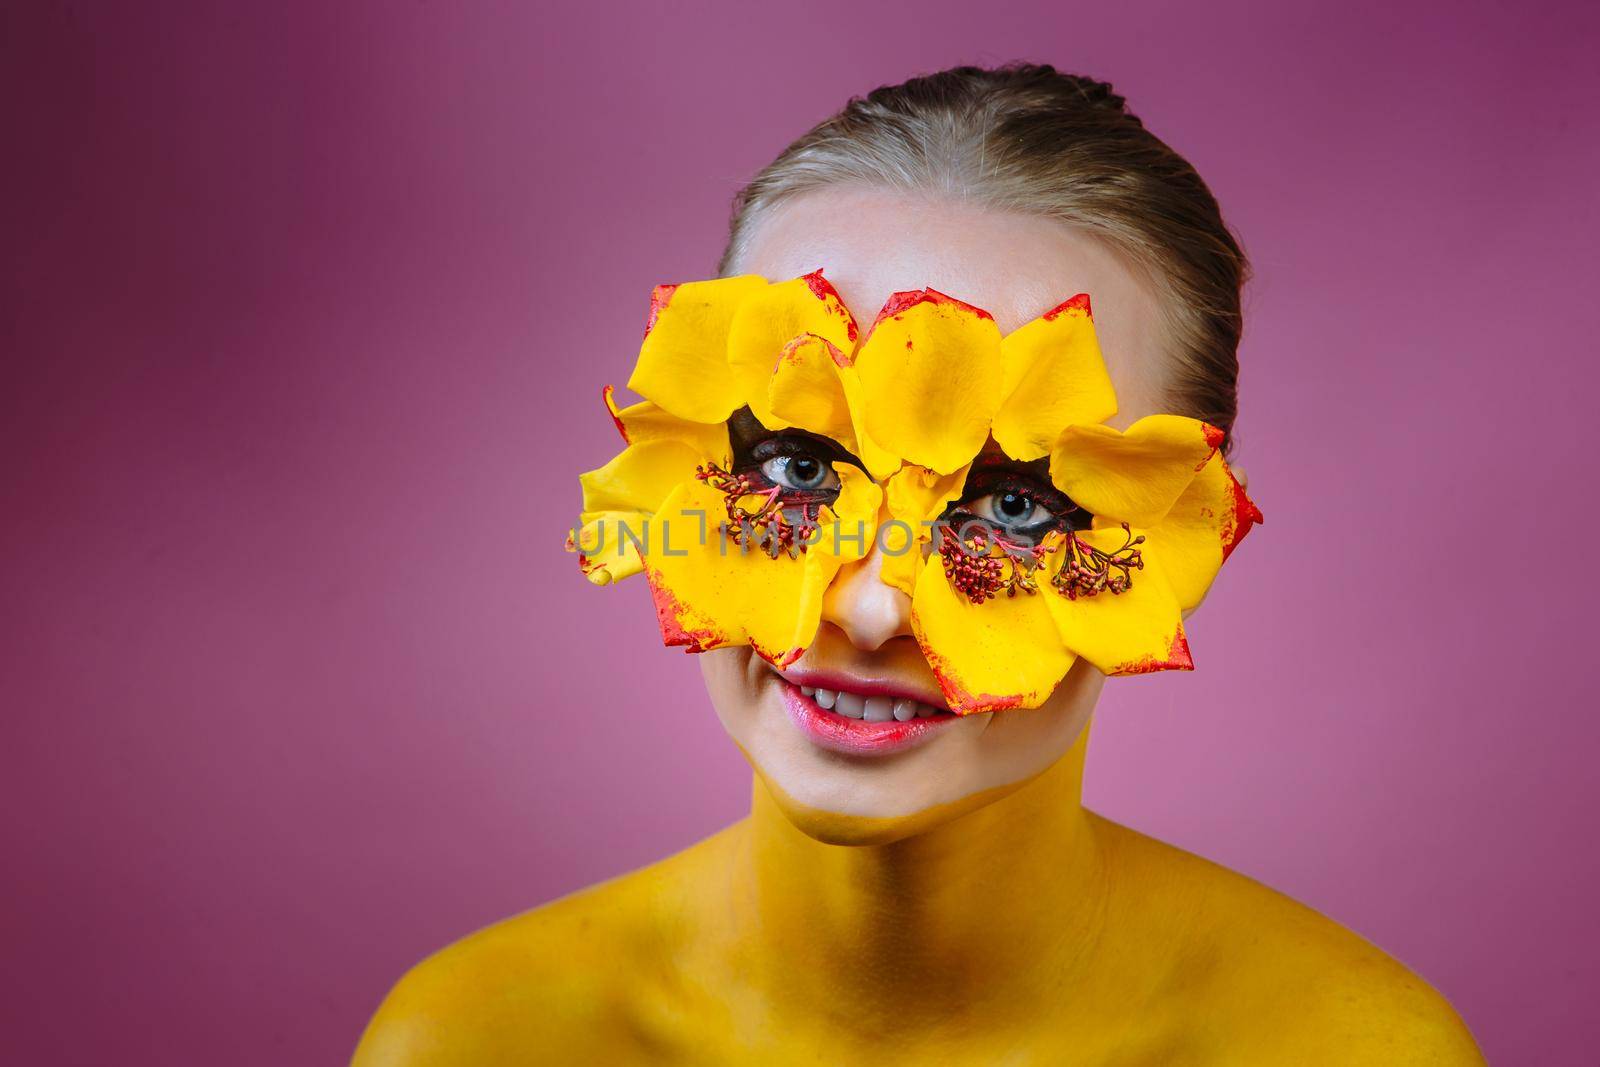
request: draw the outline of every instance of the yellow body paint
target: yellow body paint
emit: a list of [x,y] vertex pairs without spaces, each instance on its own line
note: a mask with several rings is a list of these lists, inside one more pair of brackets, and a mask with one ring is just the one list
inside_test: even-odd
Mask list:
[[1481,1064],[1472,1039],[1443,998],[1392,958],[1324,917],[1244,877],[1104,819],[1080,805],[1086,732],[1066,757],[1031,780],[895,821],[803,813],[804,834],[791,819],[792,804],[756,777],[749,817],[671,858],[492,926],[420,962],[392,991],[361,1040],[355,1067],[522,1064],[1029,1064],[1130,1065]]

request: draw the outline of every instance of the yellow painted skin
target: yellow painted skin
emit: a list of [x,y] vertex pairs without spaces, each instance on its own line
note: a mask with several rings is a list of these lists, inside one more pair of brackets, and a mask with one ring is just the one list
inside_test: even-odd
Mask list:
[[489,927],[425,959],[400,980],[366,1030],[354,1060],[356,1067],[525,1064],[807,1064],[1342,1065],[1481,1064],[1473,1039],[1442,996],[1383,952],[1310,909],[1235,873],[1109,821],[1079,803],[1087,730],[1065,757],[1031,781],[959,802],[964,812],[924,812],[907,822],[843,818],[827,837],[892,844],[827,845],[796,829],[758,776],[749,817],[673,857]]

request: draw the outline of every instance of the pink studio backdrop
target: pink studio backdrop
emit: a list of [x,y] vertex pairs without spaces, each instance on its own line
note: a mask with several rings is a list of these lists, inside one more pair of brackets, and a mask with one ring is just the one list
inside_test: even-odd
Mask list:
[[340,1063],[388,984],[423,954],[483,924],[673,852],[742,815],[749,774],[706,706],[692,659],[660,648],[643,583],[592,590],[559,545],[577,503],[575,475],[616,449],[597,388],[627,378],[652,284],[710,275],[735,186],[847,95],[954,63],[1030,58],[1106,78],[1209,179],[1254,258],[1238,453],[1267,516],[1192,627],[1198,672],[1112,683],[1097,724],[1087,793],[1101,811],[1253,875],[1349,924],[1419,970],[1449,996],[1500,1063],[1594,1063],[1596,819],[1592,596],[1595,464],[1584,446],[1594,404],[1597,88],[1593,7],[1435,4],[929,4],[906,5],[532,6],[382,5],[9,5],[1,37],[7,90],[3,448],[3,884],[0,1025],[15,1064]]

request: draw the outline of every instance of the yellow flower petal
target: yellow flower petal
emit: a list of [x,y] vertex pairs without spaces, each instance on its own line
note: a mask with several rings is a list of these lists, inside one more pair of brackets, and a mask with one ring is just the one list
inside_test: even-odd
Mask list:
[[[827,436],[848,448],[854,445],[854,428],[844,385],[840,377],[841,370],[848,365],[848,357],[827,339],[813,334],[803,334],[786,345],[767,381],[768,426],[773,415],[783,424]],[[752,412],[761,417],[752,404]]]
[[840,380],[845,392],[847,406],[851,417],[853,440],[852,449],[870,474],[878,481],[883,481],[901,467],[900,458],[874,441],[866,429],[866,407],[865,394],[858,370],[853,366],[840,368]]
[[[1193,666],[1184,634],[1178,602],[1160,568],[1146,556],[1144,568],[1131,571],[1131,588],[1121,593],[1104,592],[1071,600],[1047,585],[1048,577],[1040,575],[1041,597],[1045,600],[1065,646],[1107,674],[1130,674],[1172,669],[1191,670]],[[1109,553],[1123,544],[1127,535],[1119,529],[1079,531],[1080,538]],[[1054,573],[1057,563],[1051,560],[1049,573]]]
[[1005,398],[993,420],[992,435],[1009,456],[1027,462],[1045,456],[1066,426],[1077,423],[1099,424],[1115,415],[1118,404],[1096,338],[1087,294],[1080,294],[1006,336],[1000,341],[1004,372],[1001,395]]
[[1162,413],[1139,419],[1124,433],[1103,425],[1070,425],[1062,433],[1051,454],[1050,475],[1055,485],[1093,515],[1137,525],[1152,525],[1160,521],[1214,453],[1221,441],[1221,432],[1199,420]]
[[879,577],[886,583],[911,597],[927,556],[926,550],[932,539],[931,523],[938,519],[963,488],[970,464],[948,475],[941,475],[931,469],[916,465],[905,466],[888,479],[885,496],[889,520],[882,535],[884,550]]
[[911,618],[913,631],[952,711],[962,714],[1011,708],[1035,708],[1045,701],[1076,659],[1064,645],[1045,601],[1057,594],[1044,589],[1033,595],[1002,596],[976,605],[949,585],[940,562],[931,559],[917,579]]
[[916,465],[906,465],[888,480],[885,497],[891,516],[909,524],[919,533],[926,533],[925,522],[935,520],[961,492],[970,468],[968,464],[948,474],[941,474],[929,468]]
[[926,562],[927,556],[926,542],[918,540],[903,528],[885,526],[882,535],[884,549],[880,566],[880,578],[886,585],[899,590],[909,597],[915,592],[915,585]]
[[883,489],[872,480],[870,476],[852,464],[837,461],[830,464],[840,477],[841,484],[837,499],[823,510],[820,534],[815,549],[827,552],[843,562],[849,562],[863,558],[871,552],[877,533],[876,519],[883,500]]
[[867,435],[885,450],[907,460],[947,474],[971,460],[988,438],[990,421],[999,404],[1002,366],[999,331],[989,314],[931,289],[896,294],[886,303],[854,362],[861,382]]
[[664,439],[677,439],[693,447],[707,460],[720,460],[729,454],[729,442],[726,424],[694,422],[671,414],[647,399],[620,409],[615,403],[613,386],[607,385],[602,389],[602,398],[624,443],[635,444]]
[[640,572],[639,541],[643,537],[649,517],[660,507],[671,490],[692,475],[699,464],[724,458],[730,452],[726,424],[700,424],[677,418],[647,400],[618,411],[609,385],[603,391],[603,399],[628,446],[602,468],[579,475],[584,499],[578,530],[568,534],[566,549],[577,554],[580,569],[594,584],[605,585]]
[[584,512],[617,511],[652,513],[658,509],[675,486],[694,475],[697,464],[704,462],[704,455],[690,445],[675,439],[656,439],[629,446],[601,468],[580,474]]
[[768,400],[772,421],[768,426],[794,426],[833,438],[859,459],[875,479],[882,480],[899,468],[900,460],[875,444],[864,432],[864,407],[858,374],[845,354],[825,338],[805,334],[787,345],[768,384]]
[[741,397],[741,405],[747,403],[755,417],[770,429],[783,429],[784,421],[769,405],[769,382],[787,345],[804,333],[822,338],[844,354],[854,350],[858,328],[847,308],[820,270],[802,277],[771,285],[747,298],[733,316],[727,340],[727,361]]
[[794,558],[782,553],[775,560],[754,546],[747,551],[723,537],[718,528],[725,515],[723,494],[697,481],[688,481],[675,488],[648,525],[643,564],[652,589],[664,643],[696,652],[748,642],[761,656],[780,666],[792,662],[816,636],[823,593],[839,567],[838,559],[826,552],[807,551]]
[[742,303],[768,286],[764,278],[751,274],[735,277],[659,286],[653,291],[650,316],[636,366],[627,386],[678,417],[704,423],[720,423],[746,402],[727,362],[727,344],[732,319]]
[[643,568],[640,549],[649,515],[634,512],[604,511],[586,513],[582,516],[580,529],[567,535],[566,550],[577,554],[580,570],[592,584],[607,585],[638,573]]
[[1158,565],[1170,584],[1182,610],[1189,610],[1201,603],[1222,564],[1254,525],[1262,522],[1261,513],[1236,480],[1219,452],[1209,460],[1158,526],[1150,531],[1143,555]]

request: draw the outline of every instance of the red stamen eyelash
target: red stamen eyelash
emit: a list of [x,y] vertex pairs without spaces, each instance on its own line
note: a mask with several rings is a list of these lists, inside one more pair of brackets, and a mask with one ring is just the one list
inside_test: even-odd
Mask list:
[[979,519],[964,524],[959,534],[948,527],[942,527],[938,547],[947,581],[976,605],[1003,593],[1008,597],[1013,597],[1020,591],[1029,595],[1038,592],[1033,573],[1043,562],[1045,553],[1044,545],[1022,545],[1007,541]]
[[1125,536],[1124,544],[1111,552],[1105,552],[1086,542],[1073,530],[1067,534],[1066,553],[1061,566],[1052,578],[1052,585],[1069,599],[1094,596],[1103,591],[1116,595],[1128,591],[1132,586],[1131,569],[1143,569],[1142,555],[1137,546],[1145,541],[1145,535],[1133,536],[1128,523],[1121,523]]
[[[964,524],[959,535],[945,526],[937,544],[947,581],[976,605],[1003,594],[1008,597],[1039,592],[1035,574],[1044,564],[1053,544],[1048,540],[1036,545],[1024,545],[1006,540],[979,519]],[[1050,579],[1051,586],[1070,600],[1095,596],[1104,591],[1116,596],[1133,588],[1131,570],[1144,568],[1139,546],[1146,536],[1132,534],[1128,523],[1122,523],[1125,543],[1109,553],[1083,540],[1075,530],[1065,530],[1063,560]]]
[[[729,540],[747,550],[754,545],[774,559],[782,552],[796,559],[814,539],[819,528],[821,500],[795,504],[784,501],[782,486],[758,486],[748,474],[731,472],[713,462],[696,468],[696,478],[724,494],[726,518],[718,527]],[[755,498],[760,502],[755,511],[747,510],[740,502],[748,498]]]

